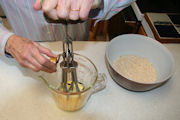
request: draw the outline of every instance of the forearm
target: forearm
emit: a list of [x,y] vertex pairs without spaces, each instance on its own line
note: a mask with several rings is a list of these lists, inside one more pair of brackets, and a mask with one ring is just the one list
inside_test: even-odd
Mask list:
[[3,56],[5,55],[5,48],[8,38],[14,34],[15,33],[13,33],[9,31],[3,26],[2,20],[0,17],[0,55]]

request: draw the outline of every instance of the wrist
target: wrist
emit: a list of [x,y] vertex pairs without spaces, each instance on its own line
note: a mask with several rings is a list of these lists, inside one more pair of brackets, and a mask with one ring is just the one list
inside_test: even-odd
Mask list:
[[13,40],[14,40],[18,37],[15,35],[13,35],[9,37],[6,43],[5,50],[6,53],[11,54],[11,50],[13,42]]

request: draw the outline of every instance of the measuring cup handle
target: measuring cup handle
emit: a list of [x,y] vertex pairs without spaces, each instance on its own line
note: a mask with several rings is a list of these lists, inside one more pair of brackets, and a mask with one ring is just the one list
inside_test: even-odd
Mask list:
[[93,87],[92,90],[91,94],[93,94],[102,90],[106,87],[107,79],[106,75],[103,73],[99,73],[98,76],[97,81]]

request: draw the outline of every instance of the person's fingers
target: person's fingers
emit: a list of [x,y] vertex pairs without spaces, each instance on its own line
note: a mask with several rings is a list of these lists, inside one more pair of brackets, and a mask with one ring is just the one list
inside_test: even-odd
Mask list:
[[36,67],[35,68],[35,64],[34,66],[31,62],[28,62],[32,60],[32,56],[31,59],[27,59],[31,57],[30,56],[27,56],[25,61],[25,59],[21,59],[17,61],[21,64],[20,65],[26,68],[29,68],[36,72],[39,72],[41,70],[39,69]]
[[32,69],[32,70],[37,72],[41,70],[47,72],[55,72],[56,70],[56,64],[51,62],[51,61],[44,56],[43,55],[43,54],[47,55],[45,56],[56,57],[50,50],[39,45],[39,44],[32,41],[28,39],[14,35],[14,36],[9,38],[8,41],[8,43],[6,45],[8,52],[9,53],[16,59],[21,66]]
[[39,53],[38,49],[36,48],[32,48],[29,52],[29,54],[24,55],[16,56],[16,58],[20,65],[24,67],[29,68],[36,72],[39,72],[40,70],[43,71],[50,73],[54,72],[56,71],[56,67],[54,64],[54,66],[50,68],[49,69],[46,65],[46,62],[44,62],[45,65],[41,64],[43,63],[42,61],[40,62],[39,63],[40,59],[40,57],[38,56],[34,56],[34,54]]
[[78,20],[79,18],[79,14],[80,8],[81,0],[71,0],[71,4],[69,16],[69,19],[74,20]]
[[21,66],[27,68],[28,68],[34,71],[35,72],[39,72],[40,70],[32,64],[30,62],[26,61],[20,61],[22,60],[18,61]]
[[35,72],[39,72],[40,70],[36,68],[36,67],[29,63],[28,63],[23,66],[26,68],[28,68],[34,71]]
[[34,10],[41,10],[42,7],[41,0],[36,0],[36,1],[33,6]]
[[32,43],[38,48],[40,52],[48,56],[49,57],[57,57],[57,54],[56,56],[53,52],[52,54],[52,51],[47,48],[46,48],[35,42]]
[[32,57],[36,59],[36,62],[37,60],[39,64],[47,68],[48,69],[52,70],[54,73],[56,70],[56,64],[53,63],[48,59],[42,55],[41,54],[37,49],[32,52]]
[[29,58],[29,63],[33,64],[30,66],[33,66],[35,70],[39,71],[41,71],[39,70],[44,71],[49,73],[56,72],[52,70],[47,68],[48,67],[46,67],[42,65],[38,63],[40,62],[36,61],[32,56]]
[[87,19],[92,5],[94,0],[83,0],[82,2],[80,11],[79,16],[81,20],[83,20]]
[[69,17],[70,8],[71,0],[59,0],[57,8],[57,16],[61,19],[68,19]]
[[46,14],[46,12],[50,12],[51,10],[56,9],[57,3],[58,5],[58,0],[44,0],[42,7],[43,10]]
[[56,9],[52,9],[51,11],[45,13],[48,17],[54,20],[58,20],[60,18],[58,18]]

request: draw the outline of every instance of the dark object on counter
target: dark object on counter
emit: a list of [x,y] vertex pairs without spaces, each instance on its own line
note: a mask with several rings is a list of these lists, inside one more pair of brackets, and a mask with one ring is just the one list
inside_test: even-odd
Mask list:
[[172,13],[145,13],[145,19],[149,25],[152,31],[154,36],[159,42],[166,43],[180,43],[180,14]]
[[174,24],[179,24],[180,26],[180,15],[176,14],[178,15],[174,14],[171,14],[173,15],[169,14],[168,16]]
[[178,33],[174,27],[173,25],[155,25],[156,30],[157,30],[159,35],[162,37],[178,38],[180,38],[180,34],[178,34]]

